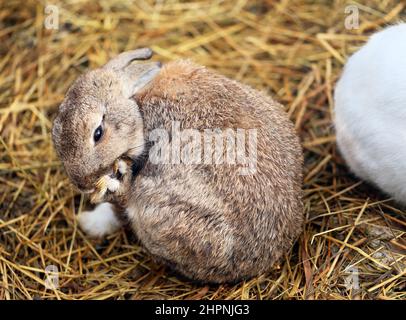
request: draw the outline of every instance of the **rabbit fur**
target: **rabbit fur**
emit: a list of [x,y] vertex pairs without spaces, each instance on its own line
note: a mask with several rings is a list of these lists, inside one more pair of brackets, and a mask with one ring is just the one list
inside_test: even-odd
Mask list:
[[[302,199],[302,178],[303,156],[298,137],[292,124],[282,106],[266,95],[247,86],[187,60],[172,61],[162,66],[154,62],[129,64],[140,55],[138,50],[118,56],[103,67],[84,74],[70,88],[54,122],[53,138],[56,149],[72,182],[82,191],[93,192],[95,181],[103,175],[111,175],[112,163],[123,156],[131,158],[134,163],[142,164],[135,175],[132,167],[122,164],[120,187],[107,193],[104,199],[113,205],[101,204],[94,211],[82,213],[80,225],[92,236],[102,236],[117,229],[117,218],[110,212],[121,211],[140,242],[156,261],[169,267],[187,278],[206,283],[236,282],[269,271],[287,252],[302,231],[304,217]],[[241,174],[239,164],[193,164],[153,163],[144,157],[152,147],[148,147],[148,138],[157,127],[173,133],[174,122],[178,123],[180,130],[192,129],[196,130],[236,128],[256,130],[256,166],[251,174]],[[106,133],[97,145],[92,141],[93,131],[103,121]],[[96,223],[91,213],[99,214],[109,212],[102,223],[106,225],[105,229]],[[145,51],[141,58],[148,59],[151,53]],[[170,142],[176,139],[170,134]]]

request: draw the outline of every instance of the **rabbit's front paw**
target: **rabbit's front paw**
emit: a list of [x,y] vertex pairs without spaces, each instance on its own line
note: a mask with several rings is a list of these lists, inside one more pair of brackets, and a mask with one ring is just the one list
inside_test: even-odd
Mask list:
[[114,193],[115,192],[119,189],[120,185],[120,181],[116,178],[113,178],[109,176],[105,176],[106,184],[106,189],[109,191]]
[[119,160],[118,163],[118,171],[123,175],[127,172],[127,168],[128,166],[126,162],[122,160]]

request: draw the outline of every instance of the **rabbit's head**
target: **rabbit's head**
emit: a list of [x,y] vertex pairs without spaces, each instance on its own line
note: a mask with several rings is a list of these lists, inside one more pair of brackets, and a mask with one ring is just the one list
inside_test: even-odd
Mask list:
[[79,77],[69,89],[61,105],[57,116],[53,123],[52,136],[56,151],[73,183],[82,191],[91,192],[97,180],[102,176],[111,172],[115,160],[122,156],[136,157],[144,151],[143,122],[137,103],[132,97],[158,74],[162,65],[158,62],[147,62],[130,64],[134,60],[146,60],[152,56],[152,51],[146,48],[122,53],[114,58],[101,68],[90,71]]

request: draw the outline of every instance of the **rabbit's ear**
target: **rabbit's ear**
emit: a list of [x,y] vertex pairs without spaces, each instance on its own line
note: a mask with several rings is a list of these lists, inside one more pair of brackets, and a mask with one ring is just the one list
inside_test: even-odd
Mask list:
[[112,59],[103,66],[103,68],[112,70],[117,71],[119,71],[123,69],[131,63],[132,61],[137,60],[145,60],[150,59],[153,53],[151,49],[147,48],[141,48],[135,50],[124,52]]
[[129,97],[133,96],[140,90],[145,86],[159,74],[161,67],[161,62],[149,62],[147,63],[135,63],[128,66],[123,70],[125,80],[124,83],[125,88],[124,89],[125,94]]

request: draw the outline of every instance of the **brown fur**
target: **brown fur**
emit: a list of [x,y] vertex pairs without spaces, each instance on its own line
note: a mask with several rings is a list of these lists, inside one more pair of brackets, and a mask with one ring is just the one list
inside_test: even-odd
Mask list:
[[[238,165],[192,165],[154,164],[147,162],[134,180],[125,179],[120,205],[127,208],[127,215],[138,238],[155,259],[169,266],[188,278],[204,282],[232,282],[251,277],[267,271],[285,254],[302,230],[303,218],[302,192],[301,188],[303,159],[302,151],[293,125],[280,105],[265,95],[249,87],[188,61],[176,61],[166,64],[152,81],[134,96],[143,124],[143,135],[146,139],[151,131],[157,128],[166,128],[170,133],[173,120],[180,121],[181,129],[190,128],[201,130],[213,128],[235,128],[258,129],[257,172],[251,175],[239,175],[237,171]],[[118,156],[116,151],[111,153],[109,161]],[[120,136],[123,141],[131,136]],[[114,195],[110,195],[110,200],[114,202]],[[87,157],[83,153],[77,157]]]
[[136,179],[128,209],[136,233],[146,248],[159,260],[167,263],[189,278],[212,282],[234,281],[267,271],[291,246],[293,241],[302,230],[303,210],[301,201],[302,167],[302,152],[292,124],[281,106],[257,91],[187,61],[177,61],[166,64],[156,79],[142,92],[136,98],[144,120],[144,136],[157,127],[163,127],[170,131],[172,120],[180,121],[181,129],[190,128],[198,129],[213,128],[258,128],[258,166],[256,174],[244,176],[238,174],[235,166],[220,166],[204,165],[191,166],[156,165],[148,164]]

